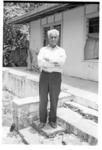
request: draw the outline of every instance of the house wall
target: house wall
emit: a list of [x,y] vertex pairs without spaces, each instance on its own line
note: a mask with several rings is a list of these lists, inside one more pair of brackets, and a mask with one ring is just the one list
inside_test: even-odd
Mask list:
[[31,53],[31,54],[33,57],[32,63],[31,63],[29,58],[28,62],[28,66],[29,64],[28,68],[33,69],[33,65],[35,68],[37,65],[37,55],[39,51],[39,50],[41,47],[41,37],[40,24],[40,20],[36,20],[38,21],[34,21],[30,22],[30,44],[29,49]]
[[35,21],[31,22],[30,27],[30,48],[36,51],[38,51],[38,50],[41,46],[41,37],[40,24],[40,20]]
[[[64,67],[64,74],[67,75],[74,76],[78,77],[95,81],[98,81],[98,62],[94,60],[95,61],[85,61],[84,58],[84,48],[87,36],[86,33],[86,27],[85,12],[84,10],[86,9],[88,13],[92,13],[97,8],[90,5],[92,7],[86,6],[85,8],[83,7],[79,7],[74,9],[68,10],[63,12],[62,25],[62,38],[61,45],[65,50],[67,55],[67,59],[65,64]],[[30,41],[30,49],[35,52],[38,52],[40,48],[42,45],[42,27],[40,23],[40,20],[35,21],[31,22]],[[51,21],[52,23],[52,17],[49,17],[49,22]],[[35,58],[35,64],[36,62],[36,56]]]
[[[86,24],[84,11],[84,7],[79,7],[68,11],[65,11],[63,14],[63,46],[66,51],[67,55],[67,59],[65,64],[64,67],[64,74],[65,74],[82,78],[91,80],[98,81],[98,62],[94,60],[95,61],[85,61],[84,58],[84,48],[86,40]],[[89,12],[90,8],[90,7],[86,7]],[[93,7],[91,7],[92,11],[93,10],[92,8],[96,9]]]

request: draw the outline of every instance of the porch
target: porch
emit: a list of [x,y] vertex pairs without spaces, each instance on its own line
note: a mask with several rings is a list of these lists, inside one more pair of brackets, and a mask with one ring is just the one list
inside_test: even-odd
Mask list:
[[[38,87],[37,85],[36,88],[32,89],[33,83],[37,84],[38,85],[39,79],[39,73],[35,72],[36,71],[31,71],[24,67],[16,67],[10,68],[5,67],[7,68],[3,68],[3,86],[7,85],[7,88],[13,92],[17,92],[17,88],[19,90],[20,85],[19,86],[19,81],[24,81],[24,82],[28,80],[29,84],[28,86],[27,84],[27,91],[25,91],[25,95],[23,91],[22,95],[20,90],[20,94],[15,93],[15,95],[17,95],[21,97],[32,96],[38,95]],[[65,91],[72,94],[73,95],[77,95],[75,96],[81,97],[88,100],[93,102],[94,103],[98,104],[98,82],[87,80],[75,77],[62,75],[62,83],[61,87],[62,91]],[[16,90],[12,89],[13,87],[12,82],[14,81],[11,81],[11,84],[8,83],[6,82],[10,82],[10,79],[12,80],[13,76],[12,78],[12,75],[15,75],[19,77],[18,80],[16,77],[16,81],[18,81],[18,84],[16,88],[16,83],[14,87],[15,89]],[[22,84],[24,88],[26,88],[24,84],[22,82],[21,85]],[[8,76],[7,74],[9,74],[9,78]],[[27,94],[28,91],[28,96]],[[35,89],[35,93],[34,91]]]
[[[16,125],[20,135],[27,144],[37,144],[32,141],[35,136],[35,133],[40,134],[43,132],[44,136],[47,136],[49,140],[51,135],[55,138],[60,136],[65,138],[64,141],[66,145],[70,142],[70,138],[69,137],[74,135],[75,136],[72,143],[81,145],[84,142],[80,142],[82,141],[86,142],[85,145],[90,144],[88,145],[93,145],[97,144],[97,134],[98,112],[98,83],[96,82],[83,80],[78,78],[65,76],[63,75],[62,81],[61,92],[59,98],[58,111],[57,113],[58,127],[56,131],[52,129],[47,126],[46,127],[43,131],[39,131],[37,124],[38,118],[39,120],[38,113],[39,99],[38,95],[38,91],[39,73],[37,73],[33,71],[29,71],[24,68],[20,67],[22,68],[3,68],[3,87],[10,91],[11,92],[18,97],[13,100],[14,111],[13,109],[13,120]],[[59,141],[59,143],[63,142],[63,141],[62,137]],[[40,137],[41,137],[45,139],[42,134]],[[49,103],[48,105],[48,110],[49,108]],[[36,142],[39,142],[39,138],[38,141]],[[80,126],[79,124],[80,121]],[[32,131],[37,131],[35,132]],[[29,137],[34,137],[32,138]]]

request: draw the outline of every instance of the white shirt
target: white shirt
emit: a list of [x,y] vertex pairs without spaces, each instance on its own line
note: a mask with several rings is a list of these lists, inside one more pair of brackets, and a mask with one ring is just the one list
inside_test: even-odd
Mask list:
[[[64,49],[58,46],[57,46],[53,48],[48,45],[49,46],[43,47],[41,48],[38,55],[38,65],[42,71],[43,70],[49,72],[61,72],[64,70],[62,69],[66,59],[66,54]],[[49,61],[46,61],[46,59],[49,59]],[[57,63],[58,63],[58,65],[54,64]]]

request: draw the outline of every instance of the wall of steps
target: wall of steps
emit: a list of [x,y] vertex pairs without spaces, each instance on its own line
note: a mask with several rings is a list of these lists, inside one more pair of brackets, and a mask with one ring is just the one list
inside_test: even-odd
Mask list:
[[5,88],[12,93],[18,97],[22,97],[21,98],[25,97],[34,96],[38,95],[38,80],[35,80],[32,74],[32,76],[31,76],[24,73],[22,72],[21,74],[19,71],[9,70],[4,70],[2,76],[3,74],[3,88]]

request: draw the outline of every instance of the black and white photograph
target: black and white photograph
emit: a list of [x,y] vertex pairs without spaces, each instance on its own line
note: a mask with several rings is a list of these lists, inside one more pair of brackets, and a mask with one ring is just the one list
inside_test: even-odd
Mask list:
[[2,145],[38,145],[81,146],[94,146],[92,147],[98,146],[99,138],[98,134],[99,120],[99,62],[100,54],[99,56],[100,48],[99,46],[100,42],[100,1],[43,1],[31,0],[32,1],[15,0],[11,1],[3,0],[3,15],[2,60],[2,88],[1,105],[2,135],[1,133],[2,141]]

